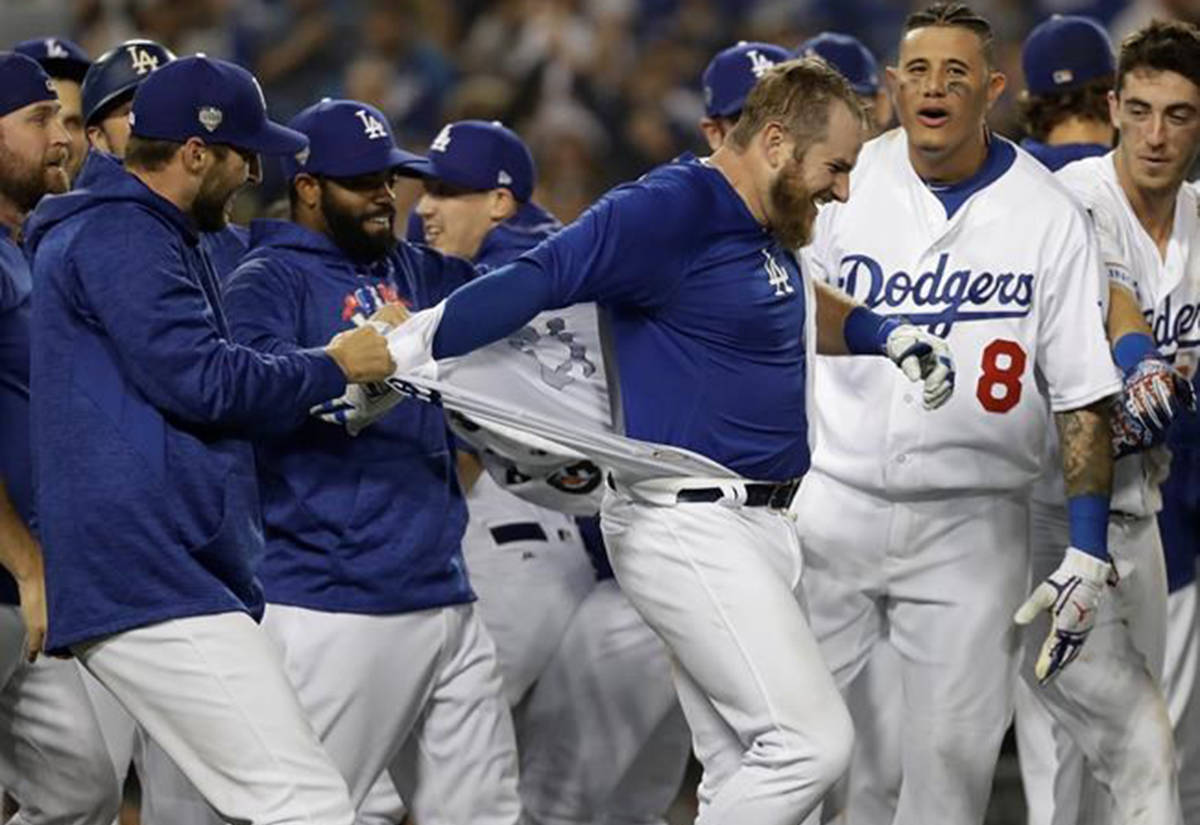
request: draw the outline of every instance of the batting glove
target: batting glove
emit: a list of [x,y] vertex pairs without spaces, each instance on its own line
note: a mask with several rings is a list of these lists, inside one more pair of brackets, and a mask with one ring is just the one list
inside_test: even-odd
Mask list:
[[356,436],[365,428],[385,415],[407,397],[382,383],[350,384],[345,393],[339,398],[317,405],[310,409],[310,414],[328,423],[343,426],[351,436]]
[[1143,358],[1125,377],[1122,392],[1112,418],[1114,452],[1118,457],[1163,443],[1170,423],[1181,409],[1196,411],[1195,392],[1190,382],[1181,374],[1160,357]]
[[933,410],[943,405],[953,394],[955,379],[955,369],[952,354],[945,340],[910,324],[900,324],[887,336],[884,352],[903,372],[912,382],[923,382],[923,401],[926,409]]
[[1018,625],[1026,625],[1033,621],[1041,611],[1048,610],[1051,618],[1051,629],[1042,647],[1035,666],[1035,676],[1044,685],[1077,657],[1095,622],[1096,612],[1112,571],[1111,564],[1073,547],[1069,547],[1060,566],[1038,586],[1016,612],[1014,619]]

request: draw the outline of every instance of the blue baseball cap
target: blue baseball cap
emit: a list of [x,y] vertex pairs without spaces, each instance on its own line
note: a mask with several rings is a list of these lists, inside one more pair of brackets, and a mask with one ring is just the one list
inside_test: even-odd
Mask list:
[[284,177],[289,181],[302,172],[336,178],[346,178],[375,173],[391,169],[406,171],[423,160],[420,156],[398,148],[390,125],[385,115],[375,107],[359,101],[327,98],[299,112],[289,123],[290,128],[307,137],[309,147],[283,158]]
[[706,115],[710,117],[734,117],[740,113],[751,90],[759,78],[772,66],[790,59],[792,55],[784,48],[767,43],[743,41],[720,52],[709,62],[702,76]]
[[230,62],[198,55],[177,59],[150,73],[138,87],[134,97],[131,118],[132,133],[138,137],[182,142],[196,136],[208,143],[222,144],[267,155],[294,154],[308,146],[304,135],[269,120],[262,91],[257,81],[250,72]]
[[796,57],[817,56],[824,60],[845,78],[856,93],[860,95],[875,95],[881,86],[877,62],[874,56],[866,46],[853,36],[832,32],[823,32],[799,45],[796,51]]
[[12,50],[36,60],[52,78],[62,78],[81,82],[91,64],[91,60],[83,48],[69,39],[57,37],[46,37],[22,41],[14,46]]
[[0,117],[29,105],[46,100],[57,100],[57,94],[51,79],[44,69],[34,60],[22,54],[11,52],[0,52]]
[[422,165],[417,169],[421,174],[466,189],[481,191],[497,188],[508,188],[519,202],[527,202],[532,195],[536,180],[535,166],[529,149],[517,134],[497,121],[463,120],[445,125],[432,142]]
[[131,99],[138,85],[155,69],[175,59],[175,55],[169,49],[154,41],[142,39],[137,39],[124,42],[99,57],[88,70],[82,85],[82,108],[85,124],[89,125],[101,119],[105,113],[126,99]]
[[1116,63],[1112,44],[1105,29],[1090,18],[1071,15],[1054,15],[1034,28],[1025,40],[1022,51],[1022,63],[1027,89],[1035,95],[1051,94],[1081,87],[1090,81],[1116,72]]

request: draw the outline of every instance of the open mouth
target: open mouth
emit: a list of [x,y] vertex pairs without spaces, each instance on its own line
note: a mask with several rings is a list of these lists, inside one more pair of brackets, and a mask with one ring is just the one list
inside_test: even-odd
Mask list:
[[918,121],[924,126],[928,128],[939,128],[945,125],[949,119],[949,113],[946,108],[938,106],[927,106],[918,109],[917,114]]

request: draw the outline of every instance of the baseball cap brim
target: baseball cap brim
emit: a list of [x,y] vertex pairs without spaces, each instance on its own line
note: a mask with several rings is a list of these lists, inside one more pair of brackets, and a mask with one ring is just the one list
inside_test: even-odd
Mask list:
[[308,140],[306,136],[297,131],[268,120],[258,132],[239,141],[238,148],[250,150],[265,155],[288,155],[297,153],[308,145]]

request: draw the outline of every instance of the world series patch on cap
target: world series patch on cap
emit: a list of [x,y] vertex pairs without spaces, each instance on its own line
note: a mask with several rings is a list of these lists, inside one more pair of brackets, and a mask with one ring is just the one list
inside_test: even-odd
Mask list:
[[138,87],[134,97],[131,118],[132,133],[140,137],[181,142],[196,137],[210,143],[227,145],[268,155],[294,154],[305,148],[308,142],[304,135],[268,119],[265,99],[258,83],[250,72],[230,62],[201,56],[191,56],[175,60],[150,73]]
[[57,100],[57,95],[52,80],[46,72],[35,60],[22,54],[11,52],[0,52],[0,117],[34,103],[49,100]]
[[767,43],[743,41],[718,53],[708,64],[702,76],[706,115],[710,117],[731,117],[739,114],[744,106],[746,98],[759,78],[771,67],[793,57],[787,49]]
[[1035,95],[1051,94],[1080,87],[1097,78],[1115,74],[1116,64],[1112,44],[1106,31],[1095,21],[1087,17],[1070,15],[1054,15],[1034,28],[1025,40],[1022,51],[1022,63],[1028,90]]

